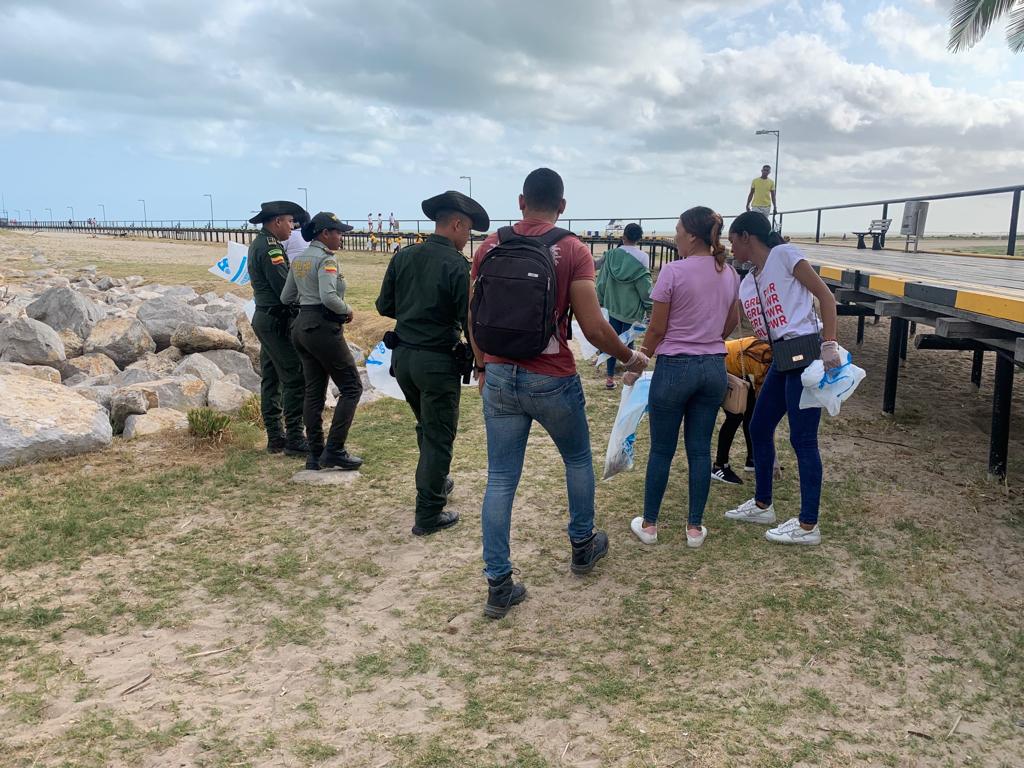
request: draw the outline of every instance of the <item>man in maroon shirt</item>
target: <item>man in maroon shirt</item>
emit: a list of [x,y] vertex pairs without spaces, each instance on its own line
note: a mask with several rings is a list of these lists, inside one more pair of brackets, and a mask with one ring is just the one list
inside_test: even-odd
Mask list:
[[[587,339],[622,362],[629,371],[642,372],[648,364],[646,356],[625,346],[601,313],[594,281],[594,262],[588,248],[571,234],[549,248],[556,270],[558,330],[540,355],[526,359],[512,359],[486,355],[473,344],[482,396],[488,449],[488,480],[482,508],[483,556],[489,587],[485,615],[499,619],[526,597],[526,587],[513,581],[509,542],[512,505],[523,467],[526,445],[533,420],[539,422],[554,442],[565,464],[569,511],[568,532],[572,549],[571,569],[574,574],[588,574],[608,549],[607,533],[594,529],[595,480],[583,389],[567,339],[570,308]],[[512,227],[518,235],[540,236],[551,230],[566,207],[563,182],[555,171],[543,167],[528,174],[518,201],[523,219]],[[471,279],[475,281],[481,262],[497,241],[496,233],[486,239],[474,256]]]

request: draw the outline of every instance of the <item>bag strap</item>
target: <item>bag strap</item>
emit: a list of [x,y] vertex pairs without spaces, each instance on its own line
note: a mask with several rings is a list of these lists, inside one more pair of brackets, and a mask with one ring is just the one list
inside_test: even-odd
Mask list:
[[573,234],[569,231],[558,227],[554,227],[543,235],[535,237],[544,245],[549,248],[564,238]]
[[519,236],[515,232],[512,226],[503,226],[498,229],[497,234],[498,242],[499,244],[505,242],[510,239]]

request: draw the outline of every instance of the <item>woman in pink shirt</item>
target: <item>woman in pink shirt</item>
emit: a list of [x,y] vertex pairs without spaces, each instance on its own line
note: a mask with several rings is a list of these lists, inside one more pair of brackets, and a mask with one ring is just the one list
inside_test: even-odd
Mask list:
[[700,547],[708,532],[701,522],[710,487],[711,463],[711,439],[718,412],[727,388],[724,340],[739,323],[738,275],[725,261],[725,250],[720,241],[723,218],[708,207],[699,206],[685,211],[676,226],[675,240],[680,259],[663,266],[652,292],[653,310],[642,352],[658,356],[649,394],[651,453],[647,468],[643,516],[632,519],[631,529],[644,544],[656,543],[658,516],[682,425],[689,470],[687,546]]

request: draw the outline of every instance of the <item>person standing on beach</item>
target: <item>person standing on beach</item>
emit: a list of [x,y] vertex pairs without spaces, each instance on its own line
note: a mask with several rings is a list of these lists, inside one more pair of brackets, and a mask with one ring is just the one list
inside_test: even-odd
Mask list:
[[752,181],[746,204],[746,211],[755,210],[770,219],[777,211],[775,183],[769,176],[771,169],[771,165],[764,165],[761,170],[761,175]]
[[[284,244],[292,233],[294,224],[307,222],[309,215],[301,206],[289,201],[262,202],[260,211],[249,223],[264,225],[248,249],[248,269],[256,308],[251,324],[261,344],[261,411],[268,438],[267,453],[283,453],[288,456],[305,457],[308,449],[304,436],[302,415],[304,384],[301,363],[289,338],[294,309],[281,301],[281,293],[287,279],[290,263]],[[285,428],[282,432],[282,414]]]

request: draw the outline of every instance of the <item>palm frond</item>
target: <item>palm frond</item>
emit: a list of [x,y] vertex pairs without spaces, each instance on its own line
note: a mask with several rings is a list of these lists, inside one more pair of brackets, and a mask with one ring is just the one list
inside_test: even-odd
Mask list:
[[1024,1],[1018,0],[1010,12],[1007,30],[1007,41],[1013,53],[1024,53]]
[[1018,0],[955,0],[950,12],[950,36],[947,48],[954,53],[971,48],[982,38],[994,22],[1008,12],[1016,4]]

